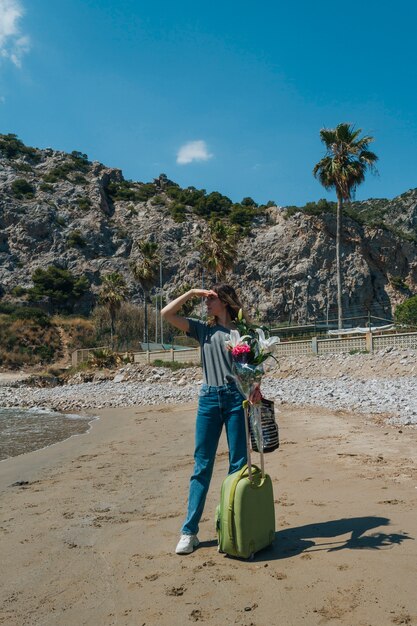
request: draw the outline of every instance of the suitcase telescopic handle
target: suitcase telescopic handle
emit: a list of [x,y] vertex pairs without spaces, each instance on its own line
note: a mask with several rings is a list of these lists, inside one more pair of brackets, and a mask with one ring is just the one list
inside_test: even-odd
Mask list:
[[[245,429],[246,436],[247,458],[247,462],[249,474],[249,479],[252,483],[252,464],[251,459],[250,440],[249,435],[248,416],[250,401],[245,399],[242,404],[244,409]],[[261,469],[262,479],[265,479],[264,462],[263,442],[261,442],[260,451],[259,449]]]

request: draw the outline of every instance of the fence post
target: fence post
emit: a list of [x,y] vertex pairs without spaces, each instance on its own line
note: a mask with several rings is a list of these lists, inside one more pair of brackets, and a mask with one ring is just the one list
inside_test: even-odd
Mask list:
[[171,359],[172,361],[176,360],[174,358],[174,350],[172,347],[170,350],[171,355]]
[[146,351],[147,359],[147,364],[150,365],[150,351],[148,350]]
[[366,338],[366,350],[371,353],[373,352],[373,335],[371,331],[368,331],[365,336]]
[[311,348],[314,355],[317,355],[318,353],[318,346],[317,337],[313,337],[311,341]]

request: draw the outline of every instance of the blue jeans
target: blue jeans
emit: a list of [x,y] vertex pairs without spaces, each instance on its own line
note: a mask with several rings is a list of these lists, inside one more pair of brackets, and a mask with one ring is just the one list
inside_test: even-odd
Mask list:
[[219,387],[203,384],[200,391],[196,423],[194,464],[194,471],[190,481],[190,485],[187,516],[181,531],[184,534],[196,534],[199,528],[198,524],[201,518],[212,474],[217,448],[223,425],[225,425],[229,451],[229,474],[241,469],[247,461],[246,436],[245,432],[244,413],[242,406],[243,398],[233,382]]

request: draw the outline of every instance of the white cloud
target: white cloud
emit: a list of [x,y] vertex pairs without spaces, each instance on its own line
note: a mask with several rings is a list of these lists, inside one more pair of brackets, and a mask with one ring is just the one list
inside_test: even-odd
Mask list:
[[213,155],[208,152],[208,149],[205,141],[201,140],[187,142],[187,143],[180,147],[177,156],[177,164],[187,164],[191,163],[195,161],[206,161],[210,159]]
[[8,59],[18,67],[21,67],[22,56],[29,51],[29,38],[21,33],[19,25],[20,20],[24,14],[24,10],[19,0],[0,0],[0,57]]

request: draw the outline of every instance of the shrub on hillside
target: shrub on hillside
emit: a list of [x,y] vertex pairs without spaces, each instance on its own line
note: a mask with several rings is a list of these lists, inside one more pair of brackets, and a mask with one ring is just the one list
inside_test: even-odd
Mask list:
[[169,206],[169,211],[171,215],[175,222],[181,223],[181,222],[185,221],[186,217],[186,206],[178,202],[175,202]]
[[136,184],[129,181],[122,181],[120,182],[110,182],[106,189],[109,196],[114,200],[141,202],[145,202],[157,194],[156,186],[152,183],[142,184]]
[[22,141],[18,138],[16,134],[8,134],[6,135],[0,134],[0,154],[9,159],[15,159],[21,157],[27,157],[34,163],[40,162],[41,156],[35,148],[25,146]]
[[82,196],[84,197],[80,197],[77,201],[78,207],[83,210],[88,210],[90,209],[92,204],[90,198],[87,196]]
[[28,163],[17,161],[13,162],[13,167],[16,171],[21,172],[33,173],[33,169]]
[[406,300],[402,303],[398,305],[395,310],[394,317],[396,322],[413,326],[417,326],[417,295],[414,295]]
[[[56,327],[49,323],[44,324],[33,318],[17,318],[15,314],[6,314],[2,313],[0,316],[0,365],[4,367],[17,368],[27,365],[34,365],[42,363],[50,363],[59,355],[60,345],[60,338]],[[25,308],[26,307],[22,307],[22,312]]]
[[86,243],[85,239],[82,235],[80,230],[75,230],[70,232],[68,236],[67,241],[69,247],[85,247]]
[[407,291],[408,287],[404,279],[400,276],[391,276],[389,280],[390,284],[395,288],[401,291]]
[[92,319],[77,317],[73,317],[55,316],[52,321],[59,327],[63,328],[67,342],[67,347],[69,352],[79,349],[91,348],[97,346],[96,335],[96,329]]
[[201,197],[197,202],[195,206],[195,212],[202,217],[208,218],[226,216],[230,211],[232,205],[232,201],[228,197],[224,196],[218,192],[213,192],[208,195]]
[[60,181],[69,180],[78,184],[83,184],[87,182],[85,178],[80,173],[86,173],[89,168],[89,162],[86,155],[82,155],[81,153],[73,153],[69,155],[69,159],[54,167],[46,174],[43,177],[44,182],[49,183],[55,183]]
[[19,199],[25,198],[26,199],[30,199],[34,197],[35,188],[25,179],[20,178],[14,180],[11,185],[11,190],[14,196]]
[[91,367],[96,368],[111,368],[116,367],[122,364],[122,358],[116,353],[109,349],[94,349],[88,359],[88,363]]
[[[141,347],[142,340],[144,333],[144,310],[142,306],[123,301],[118,313],[115,324],[115,335],[113,339],[114,348],[119,351],[137,349]],[[111,322],[108,307],[100,305],[94,308],[91,319],[95,327],[97,336],[96,341],[96,345],[108,345],[110,342],[110,332]],[[149,332],[150,342],[155,335],[155,313],[150,306],[148,313]]]
[[27,320],[32,320],[34,321],[43,327],[50,326],[50,321],[46,313],[42,309],[35,307],[29,307],[17,305],[10,303],[0,303],[0,314],[9,315],[11,319],[16,320],[20,319]]
[[20,285],[16,285],[18,286],[13,287],[11,291],[11,294],[16,297],[18,297],[18,298],[23,296],[26,295],[27,291],[27,289],[26,289]]
[[33,301],[48,297],[53,309],[71,312],[76,301],[80,299],[89,288],[89,284],[88,279],[84,276],[76,277],[68,270],[62,269],[55,266],[49,266],[46,270],[39,268],[36,269],[32,276],[34,287],[28,290],[29,298]]

